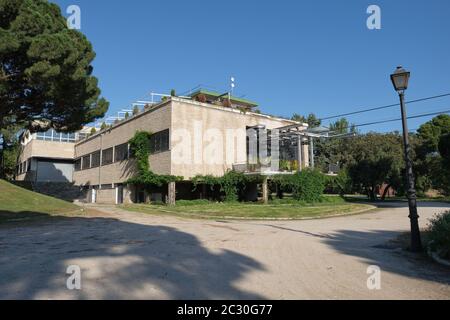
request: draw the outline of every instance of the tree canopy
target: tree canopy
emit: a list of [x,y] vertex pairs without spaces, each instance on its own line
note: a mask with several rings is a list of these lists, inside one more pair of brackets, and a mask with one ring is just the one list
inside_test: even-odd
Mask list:
[[85,36],[78,31],[69,29],[58,5],[42,0],[0,0],[0,128],[4,128],[12,124],[17,124],[34,131],[52,128],[64,132],[80,130],[83,125],[103,116],[106,112],[109,104],[105,99],[100,97],[97,78],[92,75],[93,69],[91,64],[95,56],[92,46]]

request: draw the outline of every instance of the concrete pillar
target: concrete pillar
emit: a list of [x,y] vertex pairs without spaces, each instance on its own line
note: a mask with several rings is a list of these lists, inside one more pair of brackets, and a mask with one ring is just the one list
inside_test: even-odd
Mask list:
[[264,204],[268,204],[269,202],[269,194],[268,181],[268,177],[264,177],[263,180],[262,186],[262,190],[263,200]]
[[298,170],[301,171],[302,171],[303,167],[304,167],[303,156],[302,137],[300,136],[298,136],[298,143],[297,152],[298,166]]
[[170,205],[175,205],[176,203],[176,183],[174,182],[169,182],[168,187],[168,197],[167,204]]
[[309,151],[310,153],[309,158],[310,166],[313,170],[315,167],[314,150],[314,142],[313,137],[310,137],[309,140]]

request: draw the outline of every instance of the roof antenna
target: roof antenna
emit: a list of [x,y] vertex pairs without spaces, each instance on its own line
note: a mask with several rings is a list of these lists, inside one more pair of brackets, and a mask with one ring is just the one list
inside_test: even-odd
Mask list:
[[232,97],[235,86],[235,78],[233,77],[231,77],[230,90],[229,95],[229,99],[231,102],[231,97]]

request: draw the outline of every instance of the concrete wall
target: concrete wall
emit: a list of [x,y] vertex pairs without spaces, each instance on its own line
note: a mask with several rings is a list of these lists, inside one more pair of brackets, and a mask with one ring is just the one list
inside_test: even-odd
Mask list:
[[[100,149],[104,150],[128,142],[134,135],[138,131],[146,131],[155,133],[161,131],[171,128],[171,102],[168,101],[157,108],[143,113],[131,118],[116,125],[111,129],[97,134],[90,138],[77,144],[75,148],[75,159],[96,151]],[[130,160],[103,166],[102,167],[74,172],[74,181],[76,185],[93,185],[119,183],[123,183],[134,175],[136,171],[135,160]],[[170,152],[164,152],[149,156],[150,165],[153,172],[160,174],[170,174]]]
[[[31,171],[25,173],[17,176],[15,180],[22,181],[35,181],[38,170],[38,160],[35,158],[46,158],[68,160],[73,160],[75,149],[75,143],[63,143],[59,142],[35,140],[30,138],[26,140],[26,143],[22,145],[17,164],[27,161],[31,161]],[[72,174],[71,169],[66,166],[68,165],[60,165],[57,160],[55,160],[55,169],[61,171],[63,176],[72,182]],[[52,171],[52,177],[57,176],[56,171]],[[56,181],[60,182],[63,180],[60,176]],[[54,181],[50,178],[43,181]],[[45,170],[49,169],[48,167],[43,169]]]
[[[190,179],[196,175],[205,175],[209,174],[217,176],[221,176],[235,164],[247,162],[247,153],[245,137],[238,142],[238,139],[234,139],[234,146],[232,157],[227,151],[227,141],[232,141],[233,139],[227,138],[227,132],[240,130],[245,133],[246,128],[258,125],[264,125],[268,129],[273,129],[291,125],[295,122],[278,118],[251,113],[244,113],[238,110],[216,106],[195,102],[185,102],[182,100],[173,101],[172,110],[172,127],[178,129],[185,129],[186,133],[182,135],[174,136],[173,131],[171,136],[172,140],[170,144],[174,145],[182,142],[183,136],[189,135],[192,137],[198,136],[198,132],[202,132],[201,143],[202,147],[195,143],[191,143],[190,150],[193,156],[195,153],[197,156],[193,163],[180,163],[177,158],[182,153],[176,152],[172,152],[172,168],[171,172],[173,175],[182,176],[186,179]],[[206,150],[209,143],[210,136],[208,132],[214,133],[216,131],[221,132],[222,138],[222,148],[214,154],[221,153],[221,160],[216,163],[211,163]],[[200,139],[191,139],[197,142]]]

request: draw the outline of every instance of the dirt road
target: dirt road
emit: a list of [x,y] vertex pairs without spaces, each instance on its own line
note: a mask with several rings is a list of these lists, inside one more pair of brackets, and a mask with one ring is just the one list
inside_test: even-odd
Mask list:
[[[436,299],[450,299],[450,270],[427,261],[422,257],[406,253],[388,241],[410,228],[407,209],[404,203],[395,208],[386,208],[381,211],[354,216],[307,221],[253,222],[249,221],[231,222],[189,220],[171,217],[158,217],[135,213],[123,212],[118,209],[105,207],[99,209],[109,212],[104,217],[92,218],[69,218],[26,227],[0,227],[0,299],[242,299]],[[81,267],[81,290],[70,291],[66,287],[66,268],[72,264]],[[367,286],[367,268],[372,265],[381,267],[381,290],[369,290]],[[422,203],[420,210],[422,227],[434,213],[450,208],[444,204]]]

